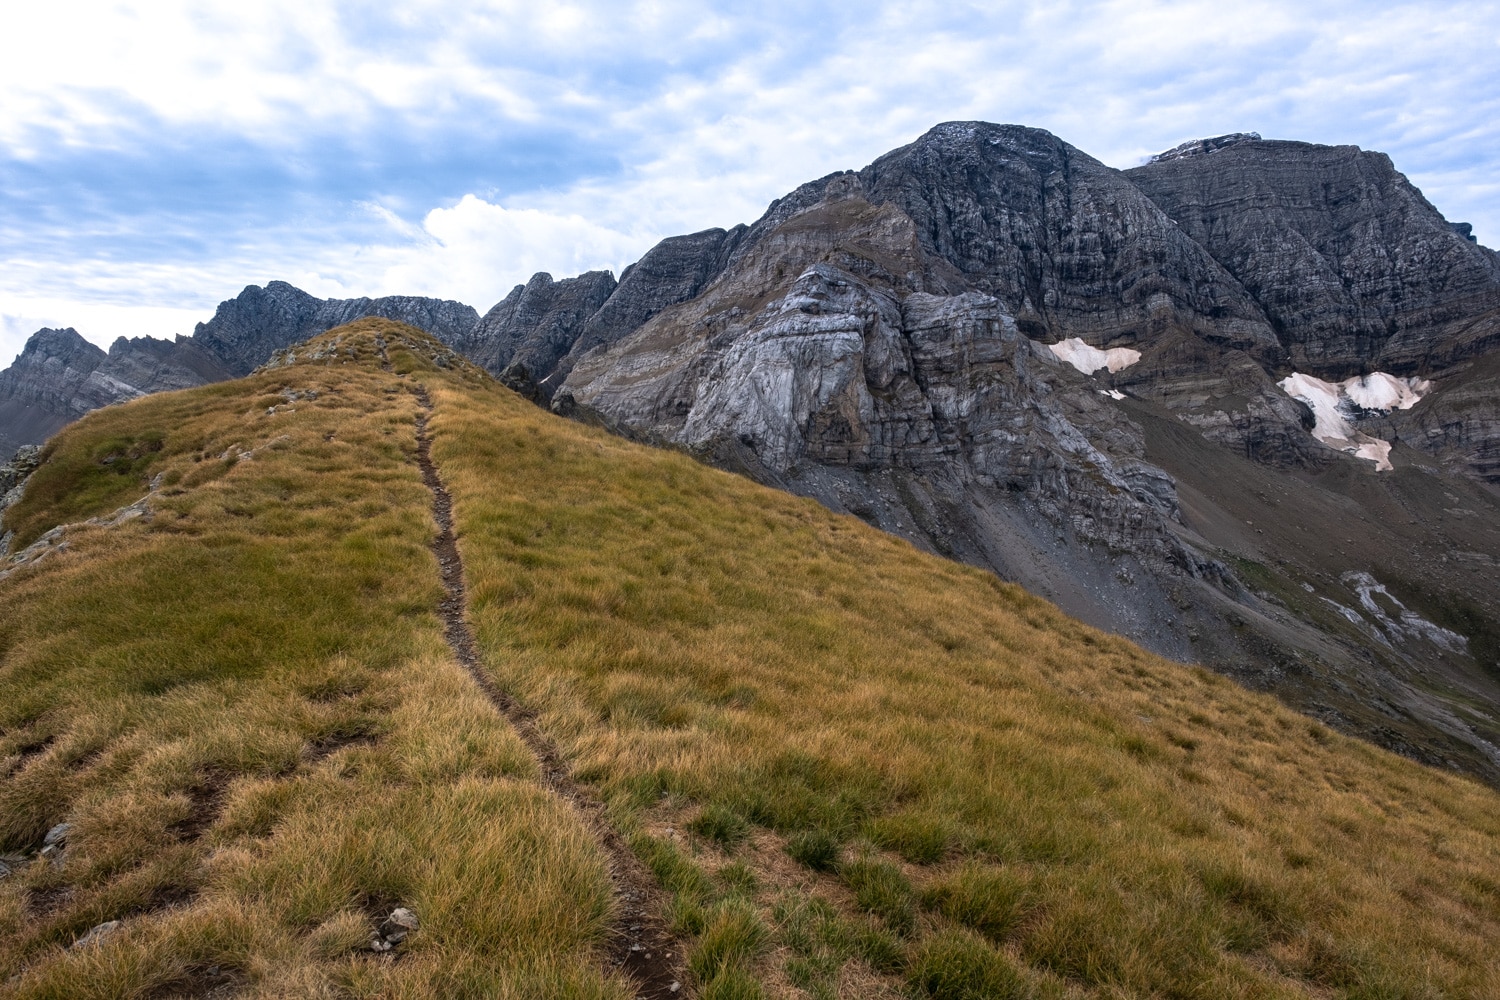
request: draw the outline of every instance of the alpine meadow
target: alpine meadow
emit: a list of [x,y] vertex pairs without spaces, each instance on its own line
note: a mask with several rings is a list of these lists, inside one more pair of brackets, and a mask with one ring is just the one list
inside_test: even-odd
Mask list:
[[15,534],[0,594],[0,998],[318,997],[1093,998],[1485,998],[1500,980],[1500,795],[1477,779],[1396,756],[1205,669],[1163,658],[1080,622],[989,571],[932,555],[851,515],[538,407],[430,335],[387,319],[365,318],[292,346],[249,375],[96,409],[52,436],[4,526]]

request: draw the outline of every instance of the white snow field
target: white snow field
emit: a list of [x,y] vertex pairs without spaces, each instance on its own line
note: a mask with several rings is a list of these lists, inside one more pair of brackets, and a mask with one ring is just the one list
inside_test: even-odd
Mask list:
[[1087,344],[1080,338],[1074,337],[1048,346],[1052,353],[1060,360],[1069,364],[1085,375],[1091,375],[1098,370],[1107,368],[1111,373],[1117,372],[1134,364],[1140,360],[1141,352],[1127,348],[1098,349]]
[[1363,376],[1357,376],[1338,383],[1331,383],[1303,373],[1295,373],[1277,383],[1287,394],[1308,404],[1315,415],[1314,437],[1334,448],[1376,462],[1376,471],[1388,471],[1393,468],[1389,460],[1391,443],[1356,430],[1353,424],[1361,410],[1410,409],[1431,389],[1431,382],[1417,378],[1399,378],[1380,371]]

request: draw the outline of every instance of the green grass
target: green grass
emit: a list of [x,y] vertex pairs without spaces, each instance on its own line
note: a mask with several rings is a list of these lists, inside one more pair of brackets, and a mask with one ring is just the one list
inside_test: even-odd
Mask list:
[[[1050,605],[979,571],[935,559],[854,520],[699,465],[681,454],[647,450],[479,390],[440,390],[433,448],[453,491],[481,649],[492,675],[541,712],[543,724],[622,817],[682,827],[716,804],[800,849],[816,830],[841,842],[864,841],[911,885],[906,896],[891,877],[837,899],[847,921],[876,905],[909,940],[899,966],[931,936],[967,927],[997,937],[1031,983],[1069,983],[1084,996],[1313,995],[1320,989],[1318,934],[1350,945],[1366,979],[1426,983],[1455,995],[1480,995],[1497,971],[1490,943],[1500,935],[1500,907],[1483,889],[1500,868],[1500,814],[1495,793],[1454,775],[1426,769],[1347,738],[1208,672],[1171,663],[1066,618]],[[745,840],[733,856],[761,873],[756,901],[768,923],[777,892],[806,891],[780,863]],[[1013,920],[996,872],[1026,887]],[[840,977],[869,974],[863,959],[839,956]],[[789,982],[771,959],[761,959],[767,983]]]
[[892,932],[905,936],[915,929],[916,908],[914,892],[910,882],[897,866],[888,861],[861,859],[851,861],[841,866],[840,874],[854,894],[855,903],[861,909],[879,917]]
[[837,865],[840,854],[840,845],[837,839],[826,831],[820,830],[810,830],[796,833],[787,842],[786,851],[792,858],[801,864],[816,871],[832,871]]
[[[1352,740],[1207,672],[1157,659],[979,571],[943,561],[815,504],[549,416],[464,366],[438,368],[428,339],[384,323],[339,331],[347,363],[294,365],[236,383],[145,399],[90,416],[49,443],[48,471],[7,522],[29,536],[133,502],[160,473],[151,520],[69,530],[70,548],[0,583],[0,850],[31,850],[54,821],[78,824],[61,867],[28,866],[0,883],[0,997],[186,993],[210,964],[231,970],[244,996],[622,996],[599,957],[610,906],[604,857],[575,813],[536,784],[534,763],[441,644],[428,500],[412,461],[413,381],[433,395],[433,455],[452,493],[478,643],[486,671],[531,710],[670,897],[666,915],[687,938],[697,996],[1375,997],[1482,996],[1500,976],[1500,795]],[[347,951],[369,930],[367,909],[413,901],[424,925],[396,964]],[[80,931],[119,915],[127,929],[96,954],[61,951]],[[369,341],[376,329],[411,341],[391,354],[406,380],[379,371]],[[283,385],[319,389],[318,398],[267,416]],[[188,838],[207,788],[223,789],[201,833]],[[39,916],[33,899],[64,900]]]

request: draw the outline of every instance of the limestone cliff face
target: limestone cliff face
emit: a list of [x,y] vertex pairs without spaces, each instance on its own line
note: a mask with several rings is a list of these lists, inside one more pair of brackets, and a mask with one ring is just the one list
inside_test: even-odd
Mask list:
[[972,286],[996,296],[1013,308],[1021,331],[1049,342],[1077,335],[1092,343],[1131,346],[1166,328],[1184,328],[1213,342],[1272,360],[1279,354],[1279,344],[1262,311],[1241,285],[1134,185],[1118,173],[1045,131],[1015,126],[955,122],[932,130],[912,145],[883,156],[857,175],[871,202],[895,204],[912,218],[924,248],[954,265]]
[[92,374],[106,358],[105,352],[85,340],[71,328],[57,330],[45,328],[32,335],[13,364],[0,374],[0,458],[8,458],[20,445],[40,442],[93,407],[87,403],[85,386]]
[[597,271],[555,282],[550,274],[538,273],[525,285],[518,285],[467,332],[453,341],[452,346],[497,376],[514,364],[530,378],[545,378],[574,347],[584,323],[601,308],[618,286],[613,274]]
[[1500,344],[1500,257],[1469,239],[1464,227],[1451,226],[1383,154],[1352,147],[1251,139],[1198,155],[1161,159],[1124,174],[1243,285],[1264,310],[1288,352],[1291,367],[1327,378],[1343,378],[1376,369],[1404,375],[1430,372]]

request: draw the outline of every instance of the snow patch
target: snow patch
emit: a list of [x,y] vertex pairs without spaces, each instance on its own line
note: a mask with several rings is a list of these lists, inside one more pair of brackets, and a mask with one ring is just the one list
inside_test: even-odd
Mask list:
[[1401,379],[1383,372],[1376,372],[1368,375],[1351,378],[1339,384],[1347,398],[1362,409],[1388,411],[1392,409],[1411,409],[1431,388],[1431,382],[1418,378]]
[[1080,338],[1074,337],[1048,346],[1050,351],[1060,360],[1071,365],[1084,375],[1091,375],[1097,371],[1106,368],[1112,373],[1117,372],[1134,364],[1140,360],[1141,352],[1127,348],[1098,349],[1087,344]]
[[[1365,612],[1391,637],[1398,640],[1406,638],[1424,639],[1449,652],[1467,652],[1468,642],[1465,637],[1426,620],[1407,608],[1369,573],[1352,571],[1343,574],[1340,579],[1355,591]],[[1383,597],[1394,609],[1395,618],[1374,599],[1377,594]]]
[[1431,387],[1431,382],[1418,378],[1403,379],[1381,372],[1348,379],[1340,383],[1331,383],[1303,373],[1295,373],[1277,383],[1287,394],[1311,406],[1315,417],[1313,437],[1339,450],[1375,462],[1377,471],[1388,471],[1393,468],[1389,460],[1390,442],[1360,432],[1353,426],[1361,411],[1407,409],[1416,404]]

